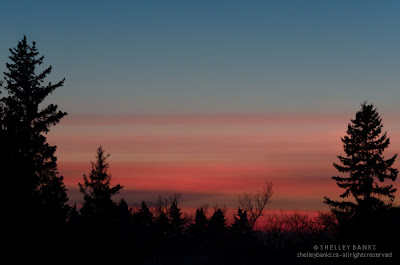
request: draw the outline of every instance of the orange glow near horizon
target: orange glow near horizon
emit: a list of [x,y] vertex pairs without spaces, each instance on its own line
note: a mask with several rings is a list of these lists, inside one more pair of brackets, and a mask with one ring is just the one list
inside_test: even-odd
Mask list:
[[[110,155],[109,161],[113,182],[124,186],[123,194],[128,202],[142,200],[139,196],[143,192],[156,198],[157,193],[176,192],[200,195],[183,203],[185,207],[199,207],[202,202],[224,204],[234,208],[237,203],[237,195],[243,192],[256,192],[266,179],[273,182],[275,192],[269,209],[299,210],[312,211],[328,209],[322,203],[324,195],[337,198],[341,192],[331,177],[338,174],[331,164],[338,161],[336,155],[343,154],[342,144],[340,138],[344,136],[350,117],[343,115],[288,115],[149,115],[91,116],[85,115],[68,117],[48,135],[49,143],[57,145],[59,171],[65,178],[67,189],[76,190],[78,182],[82,181],[82,175],[90,172],[90,163],[94,158],[97,147],[101,144]],[[400,127],[384,127],[391,139],[391,145],[385,155],[388,157],[400,149]]]

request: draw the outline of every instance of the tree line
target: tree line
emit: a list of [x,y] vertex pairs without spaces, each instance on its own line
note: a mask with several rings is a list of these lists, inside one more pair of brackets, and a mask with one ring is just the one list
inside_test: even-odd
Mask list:
[[272,183],[267,181],[260,192],[240,194],[238,207],[232,223],[228,224],[225,211],[218,207],[208,217],[206,207],[199,207],[191,219],[185,218],[179,205],[180,197],[176,195],[169,198],[160,198],[151,205],[144,201],[134,210],[123,198],[117,203],[111,198],[124,187],[118,184],[112,187],[107,159],[109,155],[101,146],[97,149],[95,160],[88,175],[84,175],[79,188],[84,197],[81,209],[68,205],[67,189],[57,167],[56,147],[47,143],[46,134],[68,113],[61,111],[56,104],[42,105],[47,96],[64,85],[65,78],[55,83],[45,82],[52,70],[51,65],[38,73],[38,68],[44,60],[37,50],[35,41],[29,44],[25,35],[15,48],[10,48],[10,54],[0,91],[2,97],[0,101],[0,171],[3,182],[6,222],[4,229],[11,229],[13,233],[9,240],[11,247],[39,247],[43,245],[53,248],[75,246],[97,250],[105,246],[114,250],[133,250],[140,255],[149,254],[216,255],[228,251],[256,255],[265,255],[285,260],[293,258],[284,254],[282,249],[303,249],[321,242],[330,242],[374,240],[390,249],[387,239],[389,235],[400,235],[398,225],[400,218],[399,208],[394,203],[396,189],[387,181],[395,181],[399,171],[393,167],[397,154],[387,159],[382,155],[391,142],[383,130],[382,120],[373,104],[363,103],[348,127],[346,134],[342,139],[345,155],[338,156],[339,162],[333,164],[341,175],[333,177],[339,187],[345,190],[341,197],[350,200],[336,201],[326,197],[323,202],[331,208],[331,213],[321,213],[315,220],[301,214],[269,216],[264,231],[256,231],[255,227],[272,195]]

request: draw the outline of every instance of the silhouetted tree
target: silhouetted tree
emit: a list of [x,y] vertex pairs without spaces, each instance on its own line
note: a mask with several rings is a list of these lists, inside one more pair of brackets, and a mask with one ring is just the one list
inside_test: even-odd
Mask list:
[[169,212],[168,212],[170,220],[170,226],[172,234],[172,235],[177,236],[181,235],[183,231],[184,221],[185,220],[181,217],[182,215],[181,209],[178,207],[178,203],[175,199],[175,201],[173,201],[170,208],[169,207]]
[[[3,125],[4,121],[4,104],[3,100],[0,100],[0,142],[1,146],[5,146],[4,138],[5,134],[5,126]],[[1,87],[2,89],[3,82],[4,81],[0,80],[0,95],[2,94]],[[0,159],[4,159],[5,158],[5,154],[0,154]]]
[[80,238],[82,234],[81,227],[82,229],[81,222],[81,216],[77,208],[76,204],[75,203],[73,207],[69,207],[68,217],[67,218],[66,229],[65,229],[67,236],[66,245],[64,246],[69,246],[74,245],[74,247],[78,248],[83,247],[83,243],[80,239]]
[[119,203],[116,205],[113,218],[113,230],[115,238],[117,248],[122,249],[122,248],[126,249],[130,247],[130,243],[132,236],[132,209],[128,205],[125,199],[121,199]]
[[138,212],[133,215],[134,223],[142,227],[150,227],[152,224],[154,219],[153,215],[150,210],[145,201],[142,201],[141,206]]
[[[151,250],[154,251],[153,246],[154,242],[157,242],[159,238],[163,237],[156,234],[155,230],[156,228],[154,224],[155,219],[153,215],[145,201],[142,201],[141,204],[133,214],[132,217],[132,232],[131,239],[134,247],[139,253],[143,254],[147,251]],[[159,233],[162,234],[162,232]]]
[[207,230],[208,225],[208,221],[209,221],[205,214],[204,209],[205,208],[201,207],[196,210],[194,221],[189,227],[189,234],[193,236],[196,239],[200,239],[204,237]]
[[238,210],[235,216],[234,217],[234,222],[231,227],[232,231],[233,231],[236,233],[243,235],[248,235],[252,232],[252,228],[248,219],[247,215],[247,211],[240,208],[238,208]]
[[83,175],[84,182],[78,184],[84,196],[84,202],[81,210],[82,218],[89,222],[110,222],[111,220],[115,204],[112,199],[112,196],[118,193],[123,187],[119,184],[113,187],[110,186],[111,176],[108,172],[109,165],[106,161],[110,154],[106,154],[101,146],[97,149],[96,162],[92,162],[92,169],[89,176]]
[[213,214],[210,218],[206,235],[207,237],[207,249],[210,255],[218,255],[222,252],[229,251],[230,242],[231,242],[228,232],[227,222],[224,211],[221,208],[215,209]]
[[239,203],[242,208],[248,212],[250,216],[249,221],[250,225],[253,229],[259,217],[263,215],[264,210],[266,206],[270,201],[271,196],[273,195],[272,186],[272,182],[265,180],[265,183],[261,191],[257,191],[256,193],[248,193],[246,192],[239,196]]
[[170,225],[168,216],[165,212],[161,211],[162,212],[158,212],[158,216],[156,218],[154,222],[154,226],[155,240],[161,242],[169,237],[170,233]]
[[41,200],[41,204],[44,210],[44,219],[47,224],[61,224],[65,222],[69,214],[70,208],[67,204],[68,198],[66,192],[67,190],[63,182],[63,176],[56,177],[50,178],[47,184],[41,187],[41,194],[40,198]]
[[45,134],[49,132],[51,126],[56,125],[67,113],[59,111],[57,105],[51,104],[43,107],[41,106],[48,95],[64,84],[64,79],[54,84],[50,83],[44,84],[46,77],[53,71],[51,66],[38,73],[36,68],[43,63],[44,56],[40,56],[36,48],[36,43],[29,44],[25,35],[22,40],[18,42],[17,47],[10,49],[11,54],[9,58],[11,62],[6,64],[7,70],[4,74],[5,78],[4,88],[7,93],[1,100],[1,138],[2,154],[0,158],[3,178],[7,187],[13,187],[13,208],[24,207],[23,216],[14,211],[15,218],[23,218],[31,223],[42,224],[44,219],[46,223],[59,222],[65,222],[67,215],[66,203],[68,199],[62,177],[58,174],[55,154],[56,146],[52,146],[47,143]]
[[175,202],[178,204],[182,197],[180,193],[174,193],[173,195],[166,197],[159,195],[155,203],[156,212],[159,212],[163,211],[168,215],[169,210],[170,208],[173,204]]
[[225,214],[221,209],[216,209],[210,219],[208,225],[208,229],[211,234],[217,234],[222,233],[226,231],[227,225],[226,221]]
[[[335,242],[331,231],[326,230],[324,226],[331,222],[328,220],[321,220],[320,216],[313,219],[310,215],[297,212],[291,213],[279,212],[281,213],[272,213],[268,215],[267,221],[265,226],[264,241],[269,247],[282,252],[282,255],[287,255],[288,251],[308,249],[312,247],[313,245],[326,244],[330,242]],[[328,215],[321,217],[325,219]]]
[[67,221],[70,224],[78,225],[80,222],[80,215],[76,205],[75,203],[73,207],[69,207],[69,211]]
[[[355,199],[355,203],[350,201],[334,201],[326,197],[324,202],[329,205],[334,213],[340,218],[347,218],[356,215],[365,216],[391,205],[394,199],[394,194],[396,190],[392,185],[380,185],[387,180],[395,181],[399,170],[392,167],[397,154],[386,160],[382,154],[383,152],[388,147],[390,142],[386,132],[382,134],[382,121],[378,113],[372,104],[367,104],[365,101],[361,106],[361,110],[357,112],[355,117],[348,126],[347,135],[342,139],[346,156],[338,156],[340,163],[338,164],[334,163],[334,167],[341,173],[348,173],[349,177],[344,177],[336,176],[332,177],[337,183],[339,187],[346,190],[340,197],[345,198],[351,196]],[[385,196],[388,200],[384,200]]]
[[118,226],[125,228],[129,226],[132,222],[132,210],[133,209],[129,208],[128,204],[125,199],[121,199],[119,203],[117,204],[116,209],[116,219],[118,223]]

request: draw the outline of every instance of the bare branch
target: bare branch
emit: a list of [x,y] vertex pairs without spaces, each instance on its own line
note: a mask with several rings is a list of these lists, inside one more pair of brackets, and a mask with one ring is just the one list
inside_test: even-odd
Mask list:
[[263,212],[266,206],[270,201],[270,199],[273,193],[272,188],[272,182],[265,180],[265,183],[261,191],[257,191],[256,193],[248,193],[244,192],[243,194],[239,196],[239,203],[240,207],[247,211],[250,215],[250,224],[253,229],[259,217],[263,215]]

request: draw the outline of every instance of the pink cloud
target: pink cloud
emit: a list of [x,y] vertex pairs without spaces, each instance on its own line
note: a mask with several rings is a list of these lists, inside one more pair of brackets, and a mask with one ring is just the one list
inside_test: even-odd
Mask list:
[[245,114],[241,113],[231,114],[196,114],[191,114],[107,114],[77,114],[68,116],[63,120],[63,124],[70,126],[72,125],[77,126],[99,125],[108,126],[134,124],[154,124],[161,125],[176,124],[199,125],[215,125],[240,124],[256,125],[269,124],[325,124],[348,121],[348,113],[337,114],[335,113],[324,114],[312,113],[287,113],[265,114]]
[[[101,143],[111,155],[109,162],[115,183],[123,184],[126,190],[139,190],[151,192],[178,192],[208,194],[221,194],[227,198],[233,194],[257,191],[265,178],[273,181],[277,203],[274,207],[278,209],[291,209],[299,207],[303,204],[305,208],[322,207],[322,198],[326,195],[337,198],[341,192],[330,177],[338,174],[331,164],[338,161],[336,155],[343,154],[342,144],[340,138],[344,136],[352,114],[337,114],[229,115],[95,115],[75,115],[67,119],[49,134],[49,142],[58,146],[57,152],[60,172],[65,176],[65,182],[68,187],[74,188],[90,170],[90,161],[94,159],[95,150]],[[387,124],[393,127],[383,128],[389,131],[392,143],[386,156],[390,156],[400,149],[400,129],[393,124],[396,119],[392,117]]]

